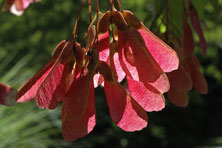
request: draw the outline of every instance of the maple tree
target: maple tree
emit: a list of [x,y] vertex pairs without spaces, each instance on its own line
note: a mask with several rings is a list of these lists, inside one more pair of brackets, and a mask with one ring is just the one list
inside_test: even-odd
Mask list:
[[[187,92],[194,86],[198,92],[203,94],[207,93],[207,85],[203,76],[200,71],[200,64],[193,53],[194,49],[194,42],[193,33],[187,19],[189,18],[192,26],[200,39],[200,45],[203,49],[205,55],[207,51],[207,45],[200,24],[201,23],[196,9],[190,0],[183,1],[182,28],[182,35],[175,33],[176,28],[169,27],[174,20],[171,20],[167,14],[165,16],[167,20],[165,24],[167,29],[159,38],[146,27],[132,12],[123,9],[119,1],[120,0],[116,0],[120,10],[115,9],[114,1],[110,1],[111,9],[102,14],[99,10],[98,1],[96,1],[96,15],[92,20],[91,15],[91,1],[89,0],[89,26],[81,43],[77,43],[77,31],[78,31],[81,9],[86,1],[84,0],[81,7],[72,33],[67,40],[61,41],[54,50],[52,56],[46,64],[31,78],[22,86],[18,90],[16,97],[17,102],[25,102],[35,99],[38,106],[48,109],[55,109],[62,100],[62,123],[63,135],[66,140],[75,140],[86,135],[92,131],[96,123],[96,115],[94,91],[94,87],[100,86],[104,87],[107,102],[112,120],[122,129],[126,131],[134,131],[143,129],[147,125],[148,119],[146,112],[159,111],[165,107],[165,99],[163,94],[167,92],[168,97],[171,102],[178,106],[186,106],[188,102]],[[15,6],[17,11],[22,11],[27,8],[32,1],[20,1],[17,0],[5,2],[4,9]],[[6,104],[7,98],[13,99],[15,97],[4,97],[11,93],[10,88],[1,84],[1,104]],[[86,38],[88,38],[86,45],[84,47],[83,43]],[[124,85],[120,84],[124,79]]]

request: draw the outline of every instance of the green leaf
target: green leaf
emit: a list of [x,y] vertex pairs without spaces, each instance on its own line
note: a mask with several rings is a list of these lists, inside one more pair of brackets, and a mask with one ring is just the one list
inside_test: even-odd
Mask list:
[[153,27],[158,19],[165,9],[166,3],[166,1],[159,0],[155,0],[154,3],[155,11],[155,15],[152,21],[152,23],[150,27],[151,31]]
[[183,20],[182,22],[183,6],[183,2],[181,0],[177,1],[179,0],[169,0],[168,3],[168,18],[170,23],[168,27],[169,29],[179,36],[183,35],[182,34],[182,24]]
[[6,0],[0,0],[0,13],[1,11],[4,6],[6,2]]

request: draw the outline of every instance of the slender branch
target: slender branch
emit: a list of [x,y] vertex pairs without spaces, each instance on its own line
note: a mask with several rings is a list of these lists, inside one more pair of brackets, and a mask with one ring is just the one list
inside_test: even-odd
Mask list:
[[78,25],[81,13],[83,7],[86,1],[87,0],[83,0],[82,4],[79,10],[77,18],[75,24],[74,29],[72,34],[74,35],[74,42],[76,42],[77,33]]
[[98,0],[96,0],[96,12],[98,16],[99,14],[100,11],[99,10],[99,5]]
[[123,8],[119,0],[117,0],[117,2],[119,6],[121,12],[123,12]]
[[89,6],[89,21],[91,22],[92,21],[91,12],[91,0],[88,0]]
[[[98,0],[96,0],[96,26],[95,24],[96,29],[97,29],[99,21],[99,13],[100,13],[99,9],[99,5]],[[96,30],[96,41],[98,41],[98,32]]]
[[81,47],[82,45],[88,34],[88,33],[90,30],[97,17],[97,15],[95,15],[88,28],[87,32],[85,33],[81,42]]
[[115,10],[114,9],[114,1],[112,0],[110,0],[111,7],[111,11]]

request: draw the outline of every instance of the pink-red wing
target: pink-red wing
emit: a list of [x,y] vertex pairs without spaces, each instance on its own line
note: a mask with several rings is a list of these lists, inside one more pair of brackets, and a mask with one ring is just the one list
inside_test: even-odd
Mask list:
[[[160,75],[164,73],[160,67],[149,53],[147,50],[143,40],[142,37],[137,30],[133,29],[129,29],[129,31],[125,32],[119,32],[118,36],[119,38],[119,51],[120,59],[121,65],[123,69],[128,76],[133,77],[134,80],[139,80],[145,83],[152,82],[156,81],[160,76]],[[138,74],[138,78],[135,74],[136,71]],[[126,60],[124,60],[123,55],[125,56]],[[127,57],[130,56],[130,58]],[[123,47],[122,49],[120,48]]]
[[130,94],[134,100],[140,104],[146,111],[150,112],[154,111],[158,111],[162,110],[165,106],[165,101],[164,97],[160,92],[150,85],[148,84],[144,84],[141,82],[136,81],[128,77],[127,76],[128,85],[130,93]]
[[187,21],[187,18],[183,18],[186,20],[183,20],[183,44],[182,42],[184,54],[185,57],[189,57],[193,55],[194,48],[195,44],[194,46],[194,40],[191,28],[190,27],[190,26]]
[[58,105],[60,101],[64,98],[66,88],[66,84],[65,77],[66,79],[68,65],[57,63],[53,68],[45,79],[40,86],[38,90],[36,98],[36,102],[39,107],[41,107],[49,109],[55,109]]
[[179,60],[177,55],[175,51],[160,39],[152,33],[149,29],[144,26],[143,27],[143,28],[139,30],[140,33],[144,40],[146,44],[147,49],[156,61],[160,66],[164,72],[170,72],[177,69],[179,65]]
[[[202,94],[206,94],[208,92],[208,88],[207,83],[202,73],[200,72],[199,67],[199,63],[197,59],[196,58],[192,58],[192,59],[186,61],[189,65],[191,71],[191,75],[193,83],[194,86],[197,91]],[[196,60],[193,60],[194,59]]]
[[132,78],[137,81],[140,81],[137,69],[136,68],[134,65],[133,63],[133,66],[131,62],[131,65],[125,57],[124,53],[124,49],[122,39],[122,35],[120,32],[118,38],[119,42],[118,47],[119,61],[122,68],[127,76]]
[[22,6],[23,10],[29,7],[30,3],[32,3],[32,1],[30,0],[18,0],[16,1],[21,1],[22,2]]
[[200,21],[197,10],[195,8],[190,0],[189,1],[189,11],[188,11],[190,19],[192,25],[200,40],[200,45],[203,50],[204,54],[206,54],[207,50],[207,45],[202,29],[200,23]]
[[100,51],[102,54],[105,49],[105,53],[100,55],[99,55],[99,60],[104,61],[106,61],[108,57],[109,49],[109,34],[107,31],[107,33],[99,35],[98,40],[94,45],[94,46],[97,50],[99,53],[100,54]]
[[143,108],[130,97],[127,93],[122,86],[116,83],[109,83],[105,81],[104,88],[106,95],[107,102],[109,109],[110,115],[112,119],[117,125],[119,127],[125,131],[133,131],[140,130],[147,126],[147,122],[148,118],[146,113]]
[[[109,58],[109,34],[107,31],[107,33],[99,35],[98,42],[95,43],[94,47],[98,50],[99,54],[99,60],[102,61],[106,62]],[[102,76],[100,74],[96,74],[96,76],[95,74],[93,79],[94,83],[94,86],[95,88],[98,87],[98,86],[103,84],[104,80]]]
[[110,66],[113,72],[115,72],[115,74],[116,74],[118,78],[118,82],[121,82],[125,77],[125,73],[122,68],[119,60],[119,54],[118,53],[114,53],[114,54],[111,58],[110,56],[110,61],[106,61],[108,62],[106,63],[109,64],[109,62],[110,62]]
[[188,104],[189,99],[186,91],[182,91],[172,88],[168,91],[167,95],[169,100],[175,105],[181,107],[186,107]]
[[[62,128],[63,136],[65,140],[69,140],[73,141],[77,139],[85,136],[89,134],[93,129],[96,124],[96,114],[95,103],[95,99],[93,83],[91,83],[90,92],[89,90],[89,95],[87,103],[86,108],[82,117],[78,120],[72,120],[73,112],[72,114],[73,110],[75,113],[75,109],[71,106],[67,106],[67,104],[63,104],[62,109]],[[68,110],[72,112],[67,112],[67,107],[72,107],[69,109]]]
[[193,83],[195,88],[199,93],[203,94],[207,94],[208,90],[207,82],[206,81],[203,75],[200,71],[196,70],[194,70],[192,74]]
[[[60,101],[64,98],[66,89],[66,77],[68,76],[69,66],[69,58],[73,58],[71,57],[70,57],[73,50],[73,42],[67,42],[56,62],[51,70],[40,86],[37,92],[36,101],[37,105],[40,107],[46,108],[49,109],[55,109],[58,105]],[[63,59],[66,58],[65,60]]]
[[94,88],[97,88],[99,86],[104,86],[104,79],[102,75],[98,73],[93,76]]
[[[78,72],[76,72],[74,76],[74,80],[70,87],[70,88],[65,97],[63,101],[63,106],[66,107],[65,109],[68,113],[72,114],[71,119],[72,120],[78,120],[82,117],[84,112],[85,112],[86,106],[87,101],[89,96],[90,85],[92,81],[93,73],[94,73],[93,71],[89,71],[86,75],[82,74],[78,74]],[[78,71],[77,69],[76,71]]]
[[[24,85],[19,88],[16,98],[17,98],[17,102],[26,102],[32,100],[36,95],[38,89],[41,84],[47,76],[48,74],[51,70],[56,61],[56,59],[58,56],[59,55],[55,55],[45,64],[43,68],[42,68],[32,77],[27,81],[26,82]],[[65,43],[65,41],[63,41],[59,43],[59,44],[55,49],[55,51],[62,51],[61,49],[64,47]]]
[[0,104],[10,106],[15,104],[16,102],[16,95],[17,91],[8,86],[4,84],[0,83]]
[[[118,78],[118,82],[120,82],[124,79],[125,75],[125,73],[122,69],[119,61],[119,57],[118,53],[113,53],[115,54],[111,56],[110,54],[109,45],[109,36],[108,31],[106,34],[102,35],[99,36],[99,40],[98,41],[95,45],[95,47],[99,52],[99,60],[105,62],[112,67],[113,71],[117,74]],[[94,77],[94,86],[97,87],[100,85],[102,85],[104,81],[103,77],[99,74],[96,74]]]
[[16,9],[20,11],[26,9],[24,7],[23,0],[15,0]]
[[54,59],[50,59],[50,61],[41,69],[30,79],[20,88],[19,88],[17,96],[17,102],[26,102],[31,100],[34,99],[37,93],[37,91],[39,87],[44,80],[47,76],[49,72],[50,72],[52,68],[54,63]]
[[177,89],[181,91],[187,91],[191,89],[193,85],[192,82],[192,80],[190,75],[181,63],[179,67],[177,70],[176,70],[170,73],[168,73],[168,77],[170,81],[170,85],[172,89],[173,88]]
[[201,66],[199,61],[197,57],[196,56],[192,56],[193,63],[196,69],[199,69],[200,67]]
[[163,93],[167,92],[170,88],[170,83],[168,79],[168,78],[165,73],[161,75],[155,82],[149,83],[148,84],[152,86],[156,89],[161,93],[163,94]]

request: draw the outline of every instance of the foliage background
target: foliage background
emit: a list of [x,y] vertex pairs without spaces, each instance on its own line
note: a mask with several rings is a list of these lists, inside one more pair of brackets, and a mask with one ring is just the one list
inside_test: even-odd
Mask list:
[[[0,106],[0,148],[16,148],[37,148],[102,147],[159,147],[163,148],[170,147],[216,148],[222,146],[222,120],[221,116],[222,110],[222,97],[221,93],[222,87],[222,13],[218,13],[222,6],[222,1],[219,1],[219,5],[213,5],[210,1],[203,0],[199,1],[195,0],[195,5],[198,9],[199,14],[204,23],[204,31],[208,46],[208,51],[207,56],[203,56],[200,49],[197,36],[195,36],[196,42],[195,53],[201,62],[203,72],[208,82],[209,90],[207,95],[199,95],[196,91],[192,90],[189,94],[190,98],[190,102],[187,108],[177,108],[166,100],[167,105],[164,111],[148,113],[149,117],[149,126],[140,132],[127,133],[121,130],[111,121],[105,99],[105,96],[102,88],[96,88],[97,125],[92,133],[85,137],[74,142],[64,142],[61,135],[60,108],[50,111],[37,108],[34,101],[29,103],[21,104],[11,107]],[[22,84],[44,65],[49,58],[55,46],[62,40],[67,38],[73,29],[74,23],[81,1],[79,0],[43,0],[39,3],[32,4],[21,17],[15,16],[7,12],[0,13],[0,81],[11,85],[16,89]],[[155,18],[156,11],[162,10],[164,6],[163,2],[160,6],[155,7],[155,0],[139,0],[133,1],[122,0],[123,7],[135,13],[144,23],[148,28]],[[79,40],[83,35],[88,25],[88,9],[86,5],[82,12],[79,30]],[[109,7],[108,1],[99,0],[101,12],[105,12]],[[157,19],[155,25],[152,29],[157,32],[157,26],[162,26],[161,20]],[[177,5],[171,9],[176,13]],[[173,4],[177,0],[170,0]]]

